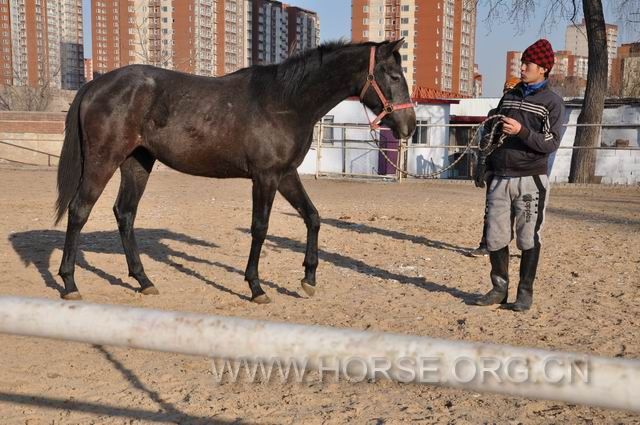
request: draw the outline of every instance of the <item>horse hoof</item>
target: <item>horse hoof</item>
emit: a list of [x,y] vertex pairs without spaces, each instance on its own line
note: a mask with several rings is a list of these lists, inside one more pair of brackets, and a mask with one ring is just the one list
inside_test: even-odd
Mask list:
[[140,290],[140,294],[141,293],[144,295],[159,295],[159,293],[158,289],[154,286],[149,286]]
[[62,299],[67,300],[73,301],[77,301],[82,300],[82,298],[81,294],[77,291],[73,291],[62,295]]
[[267,304],[271,302],[271,299],[265,294],[263,294],[252,298],[251,301],[257,304]]
[[314,285],[310,285],[306,279],[301,279],[301,284],[302,288],[308,296],[312,297],[314,296],[316,292],[316,288]]

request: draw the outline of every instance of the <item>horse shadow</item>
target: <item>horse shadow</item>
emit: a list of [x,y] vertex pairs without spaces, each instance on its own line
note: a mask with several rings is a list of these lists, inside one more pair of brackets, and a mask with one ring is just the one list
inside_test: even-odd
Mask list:
[[[236,292],[204,276],[197,271],[184,265],[182,261],[218,267],[228,272],[243,275],[243,271],[227,264],[200,258],[170,247],[165,241],[177,241],[188,245],[209,248],[220,248],[217,244],[165,229],[150,229],[140,228],[135,231],[140,251],[156,261],[170,266],[180,272],[197,279],[218,290],[238,297],[243,300],[251,300],[248,296]],[[9,236],[9,240],[14,250],[19,256],[25,266],[34,265],[43,278],[45,285],[63,294],[64,288],[50,271],[52,253],[57,249],[63,250],[66,232],[55,230],[45,229],[14,233]],[[82,232],[80,246],[77,256],[77,266],[94,273],[114,286],[118,286],[137,292],[137,288],[117,277],[88,263],[83,252],[107,254],[121,254],[124,261],[124,254],[119,233],[115,231]],[[284,295],[301,298],[299,294],[268,281],[261,282]]]
[[27,394],[9,393],[0,391],[0,402],[35,408],[63,411],[70,411],[122,419],[122,423],[131,423],[139,421],[146,423],[159,423],[164,424],[168,423],[196,425],[238,425],[251,423],[238,418],[233,420],[225,420],[212,417],[191,415],[175,409],[167,411],[163,410],[146,410],[134,408],[127,408],[79,400],[72,398],[60,398],[46,397],[39,394]]
[[157,405],[162,415],[157,415],[159,420],[174,423],[212,424],[243,423],[238,419],[232,422],[221,421],[211,418],[193,416],[183,412],[172,403],[164,399],[159,392],[150,388],[130,369],[110,351],[101,345],[93,345],[94,349],[103,356],[105,360],[112,365],[114,369],[120,373],[130,386],[144,394]]
[[[386,280],[395,280],[402,284],[412,285],[430,292],[443,292],[461,300],[468,304],[477,299],[479,294],[474,294],[455,288],[429,281],[422,277],[417,277],[408,276],[389,271],[377,266],[371,266],[363,261],[341,254],[318,249],[318,256],[321,261],[325,261],[341,268],[346,268],[370,276],[380,278]],[[285,249],[304,254],[306,250],[306,244],[296,240],[284,237],[273,235],[268,235],[266,240],[271,245],[277,249]],[[244,228],[238,228],[238,230],[248,233],[251,230]]]

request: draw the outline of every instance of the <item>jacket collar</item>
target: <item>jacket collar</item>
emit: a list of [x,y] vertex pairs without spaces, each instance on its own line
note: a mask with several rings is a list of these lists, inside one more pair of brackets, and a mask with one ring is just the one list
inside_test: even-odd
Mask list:
[[548,80],[547,79],[535,84],[530,84],[522,83],[518,85],[521,86],[521,90],[523,97],[533,94],[547,87]]

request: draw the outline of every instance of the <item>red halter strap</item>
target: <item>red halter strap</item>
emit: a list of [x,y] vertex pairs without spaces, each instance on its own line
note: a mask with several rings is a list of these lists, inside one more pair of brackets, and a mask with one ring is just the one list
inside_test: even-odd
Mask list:
[[376,48],[373,45],[370,50],[370,57],[369,68],[366,82],[360,94],[360,99],[362,102],[369,87],[373,87],[383,105],[383,110],[370,124],[371,129],[375,130],[381,128],[381,120],[387,115],[392,113],[397,110],[415,107],[412,103],[396,104],[391,103],[387,100],[375,79],[374,73]]

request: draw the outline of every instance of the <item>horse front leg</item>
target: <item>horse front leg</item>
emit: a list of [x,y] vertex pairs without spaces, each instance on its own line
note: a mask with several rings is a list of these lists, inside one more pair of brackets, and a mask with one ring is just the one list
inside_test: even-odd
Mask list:
[[320,226],[320,217],[317,210],[309,198],[301,182],[297,170],[292,170],[281,178],[278,190],[292,206],[302,216],[307,228],[307,242],[305,256],[303,264],[305,268],[305,276],[301,282],[303,290],[310,296],[315,295],[316,285],[316,272],[318,264],[318,237]]
[[253,178],[253,183],[252,196],[253,200],[252,223],[251,227],[252,241],[250,253],[245,273],[245,279],[248,283],[252,294],[250,299],[254,302],[260,304],[265,304],[271,301],[263,290],[260,285],[258,269],[261,250],[267,234],[270,215],[279,179],[275,174],[269,174],[267,175],[260,175]]

